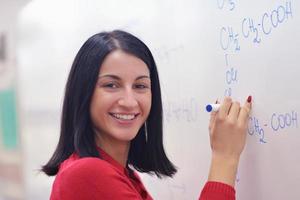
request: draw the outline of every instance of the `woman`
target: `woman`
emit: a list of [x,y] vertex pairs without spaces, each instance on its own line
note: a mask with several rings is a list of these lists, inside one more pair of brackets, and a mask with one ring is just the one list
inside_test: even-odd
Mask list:
[[[134,36],[125,31],[116,31],[99,33],[89,38],[80,49],[73,63],[67,83],[63,107],[60,138],[58,145],[51,159],[42,169],[49,176],[56,175],[50,199],[55,200],[75,200],[122,199],[127,200],[152,199],[133,168],[139,171],[154,174],[160,178],[165,176],[172,177],[176,172],[176,168],[166,156],[163,146],[162,115],[162,105],[159,80],[155,62],[149,49],[144,43]],[[212,114],[209,127],[212,152],[212,161],[208,181],[203,189],[199,199],[235,199],[234,182],[240,155],[245,145],[246,127],[251,105],[251,95],[243,107],[226,97],[218,112]]]

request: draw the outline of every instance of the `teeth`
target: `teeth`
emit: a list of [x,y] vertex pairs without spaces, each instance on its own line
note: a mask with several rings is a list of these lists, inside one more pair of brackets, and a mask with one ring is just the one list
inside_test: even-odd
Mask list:
[[135,115],[127,115],[117,114],[113,114],[113,116],[119,119],[127,120],[131,120],[134,119]]

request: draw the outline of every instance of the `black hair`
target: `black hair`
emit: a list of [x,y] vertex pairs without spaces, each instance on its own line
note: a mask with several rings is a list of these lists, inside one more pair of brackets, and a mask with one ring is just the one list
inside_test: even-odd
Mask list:
[[151,82],[152,102],[151,109],[145,125],[140,128],[137,135],[131,142],[128,158],[128,165],[132,166],[139,171],[157,175],[160,179],[163,175],[171,177],[177,172],[176,168],[167,157],[163,145],[163,116],[161,94],[159,79],[156,65],[152,55],[148,47],[139,39],[133,35],[127,32],[119,30],[108,32],[101,32],[90,37],[83,45],[80,49],[75,58],[70,71],[66,86],[62,112],[60,136],[58,144],[54,153],[46,165],[42,166],[42,171],[50,176],[58,174],[59,165],[72,154],[76,153],[81,157],[97,157],[101,158],[95,140],[95,134],[90,114],[90,106],[91,100],[98,77],[99,70],[106,56],[113,51],[118,49],[131,54],[143,60],[149,69]]

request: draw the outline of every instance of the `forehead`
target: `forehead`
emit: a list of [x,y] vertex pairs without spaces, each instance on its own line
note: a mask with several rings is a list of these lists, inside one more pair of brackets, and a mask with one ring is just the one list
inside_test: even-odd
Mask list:
[[139,58],[131,54],[125,52],[121,50],[115,50],[107,55],[102,64],[99,73],[101,75],[109,74],[122,75],[138,76],[145,75],[149,76],[149,70],[146,64]]

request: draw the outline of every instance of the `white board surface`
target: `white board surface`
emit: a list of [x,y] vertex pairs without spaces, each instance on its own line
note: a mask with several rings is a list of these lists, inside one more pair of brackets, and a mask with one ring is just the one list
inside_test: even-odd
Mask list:
[[[158,67],[164,104],[164,139],[166,151],[179,170],[174,179],[160,180],[143,175],[144,184],[155,199],[197,199],[207,178],[210,161],[210,148],[208,134],[208,124],[209,114],[204,111],[205,105],[229,95],[235,100],[244,102],[249,94],[253,96],[253,109],[249,123],[247,144],[241,159],[236,184],[237,200],[265,200],[300,199],[300,155],[299,151],[300,143],[300,36],[300,2],[295,0],[244,1],[232,0],[161,0],[145,1],[133,0],[127,1],[65,0],[63,1],[32,1],[25,9],[20,17],[21,43],[20,57],[21,83],[24,90],[23,105],[28,109],[39,109],[59,112],[66,77],[73,59],[83,42],[92,34],[105,30],[122,29],[131,32],[141,38],[152,50]],[[43,79],[43,87],[35,82]],[[40,95],[32,99],[38,90]],[[45,96],[60,97],[60,98],[45,98]],[[47,79],[50,75],[57,78]]]

